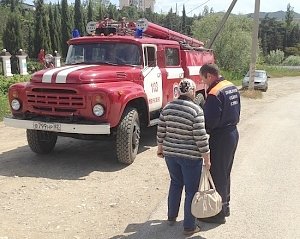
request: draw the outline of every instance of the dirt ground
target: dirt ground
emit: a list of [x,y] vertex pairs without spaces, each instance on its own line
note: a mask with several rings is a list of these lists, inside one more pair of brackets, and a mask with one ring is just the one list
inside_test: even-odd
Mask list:
[[[122,235],[129,224],[142,224],[149,218],[167,194],[169,179],[167,170],[164,161],[156,157],[156,151],[155,128],[147,129],[143,136],[139,154],[132,165],[126,166],[119,164],[115,160],[111,141],[104,142],[94,141],[85,141],[66,138],[60,138],[53,153],[45,156],[39,156],[30,151],[26,141],[25,130],[6,127],[0,122],[0,238],[13,239],[27,238],[34,239],[59,239],[66,238],[85,239],[89,238],[94,239],[120,238],[116,235]],[[239,126],[240,134],[246,134],[248,129],[253,126],[248,124],[246,119],[260,112],[270,103],[300,88],[300,78],[292,78],[270,79],[269,90],[263,94],[263,98],[258,100],[242,98],[242,109],[241,122]]]

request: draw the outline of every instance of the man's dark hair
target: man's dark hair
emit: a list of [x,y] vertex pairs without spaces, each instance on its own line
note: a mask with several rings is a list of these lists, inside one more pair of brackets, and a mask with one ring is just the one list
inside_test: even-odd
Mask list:
[[200,69],[200,74],[202,75],[206,78],[207,77],[207,73],[209,73],[217,77],[219,77],[219,70],[217,66],[218,65],[212,64],[204,64]]

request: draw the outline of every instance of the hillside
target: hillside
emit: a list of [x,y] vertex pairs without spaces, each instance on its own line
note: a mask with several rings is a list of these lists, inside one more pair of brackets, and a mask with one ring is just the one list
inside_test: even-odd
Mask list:
[[[267,14],[269,18],[274,18],[278,20],[284,20],[285,18],[286,12],[284,11],[277,11],[275,12],[260,12],[260,18],[265,18],[265,17]],[[295,12],[294,13],[294,20],[300,20],[300,14]],[[246,15],[249,15],[247,16],[253,17],[253,13],[250,13]]]

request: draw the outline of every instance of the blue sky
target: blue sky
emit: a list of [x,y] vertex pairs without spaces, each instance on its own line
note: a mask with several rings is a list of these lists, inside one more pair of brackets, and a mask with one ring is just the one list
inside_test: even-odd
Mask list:
[[[177,2],[178,11],[182,11],[183,3],[185,6],[186,12],[190,12],[189,16],[195,14],[197,15],[202,12],[205,5],[214,9],[214,11],[226,11],[231,4],[232,0],[179,0],[175,1],[169,0],[156,0],[155,9],[156,12],[167,12],[170,10],[171,6],[175,12],[176,4]],[[282,10],[285,11],[289,2],[292,7],[294,7],[294,12],[300,13],[300,0],[260,0],[260,12],[273,12]],[[244,13],[242,14],[254,12],[255,0],[238,0],[233,10],[234,13]],[[119,4],[119,0],[111,0],[112,3],[118,6]]]

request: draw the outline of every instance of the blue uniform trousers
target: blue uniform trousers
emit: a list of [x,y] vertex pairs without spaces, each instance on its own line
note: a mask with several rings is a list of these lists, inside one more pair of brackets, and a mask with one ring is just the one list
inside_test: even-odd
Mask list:
[[236,150],[239,138],[239,134],[235,126],[234,130],[227,131],[229,130],[219,131],[215,135],[213,132],[210,136],[209,142],[211,154],[211,167],[210,171],[216,187],[217,191],[221,195],[223,204],[222,211],[224,215],[229,215],[230,190],[230,176]]

